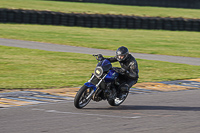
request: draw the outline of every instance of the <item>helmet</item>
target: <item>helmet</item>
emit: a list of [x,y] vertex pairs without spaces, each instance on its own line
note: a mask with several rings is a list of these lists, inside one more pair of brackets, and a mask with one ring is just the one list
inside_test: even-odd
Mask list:
[[128,48],[127,48],[123,46],[122,46],[118,48],[116,52],[116,57],[118,61],[123,61],[127,58],[129,53]]

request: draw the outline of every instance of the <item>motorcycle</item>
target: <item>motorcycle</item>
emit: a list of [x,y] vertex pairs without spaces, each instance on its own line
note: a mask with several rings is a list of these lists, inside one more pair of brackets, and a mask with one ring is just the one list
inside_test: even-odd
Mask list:
[[128,96],[128,92],[124,94],[123,93],[123,98],[119,88],[120,88],[119,71],[117,71],[121,68],[116,67],[112,67],[112,65],[110,61],[106,59],[99,60],[98,57],[98,55],[92,55],[99,61],[96,67],[94,72],[89,80],[80,88],[75,97],[74,102],[74,106],[79,109],[83,108],[84,107],[92,100],[98,102],[102,100],[107,100],[110,105],[113,106],[118,106],[123,103],[127,96]]

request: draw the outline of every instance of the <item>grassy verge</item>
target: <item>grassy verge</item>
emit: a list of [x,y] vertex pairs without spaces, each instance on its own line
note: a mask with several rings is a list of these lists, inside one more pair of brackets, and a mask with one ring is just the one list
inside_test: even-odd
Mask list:
[[139,16],[148,16],[173,17],[195,18],[200,18],[199,13],[200,15],[200,10],[196,9],[189,9],[173,8],[153,7],[149,7],[131,6],[117,5],[89,3],[84,3],[66,2],[58,1],[38,0],[0,0],[0,8],[6,8],[25,9],[46,10],[64,12],[91,13],[112,14],[136,15]]
[[104,49],[116,50],[118,47],[123,45],[128,47],[131,52],[140,53],[157,54],[179,56],[200,57],[199,50],[200,32],[182,32],[178,31],[144,30],[139,30],[117,29],[106,29],[75,27],[57,26],[35,25],[13,24],[0,24],[0,38],[16,39],[23,40],[43,42],[59,44],[77,46]]
[[[74,87],[81,86],[85,82],[87,82],[96,65],[97,61],[90,55],[70,53],[58,52],[51,52],[39,50],[35,50],[20,48],[0,46],[0,54],[1,52],[0,61],[0,89],[33,88],[51,88]],[[154,81],[161,81],[181,79],[194,78],[198,78],[200,75],[200,70],[199,66],[194,66],[181,64],[177,64],[165,62],[153,61],[138,59],[139,66],[140,72],[140,77],[139,82]],[[114,66],[119,66],[119,64],[115,62]]]

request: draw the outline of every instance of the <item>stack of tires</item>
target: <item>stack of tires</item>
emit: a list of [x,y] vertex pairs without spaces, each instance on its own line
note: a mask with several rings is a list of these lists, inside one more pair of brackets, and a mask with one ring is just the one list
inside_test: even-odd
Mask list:
[[64,13],[48,11],[25,10],[16,9],[0,9],[0,23],[16,23],[33,24],[54,25],[75,26],[87,27],[94,28],[92,27],[101,28],[116,28],[137,29],[148,29],[167,30],[196,31],[200,31],[200,20],[198,19],[192,19],[174,18],[170,18],[150,17],[128,16],[124,15],[96,14],[92,14],[70,13]]

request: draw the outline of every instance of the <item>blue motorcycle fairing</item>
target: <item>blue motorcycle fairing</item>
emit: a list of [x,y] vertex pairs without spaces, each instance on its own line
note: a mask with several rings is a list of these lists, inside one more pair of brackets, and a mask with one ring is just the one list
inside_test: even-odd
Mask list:
[[111,64],[109,60],[106,59],[101,61],[96,65],[99,66],[103,66],[110,65]]
[[105,59],[102,64],[102,66],[111,65],[110,61],[106,59]]
[[105,78],[105,82],[111,82],[115,80],[118,76],[119,75],[116,71],[112,70],[111,69]]
[[90,88],[93,88],[95,92],[96,90],[97,89],[95,85],[89,82],[87,82],[83,84]]
[[97,66],[101,66],[103,70],[103,71],[107,71],[111,69],[112,67],[112,65],[109,60],[105,59],[106,60],[100,61],[97,65]]

